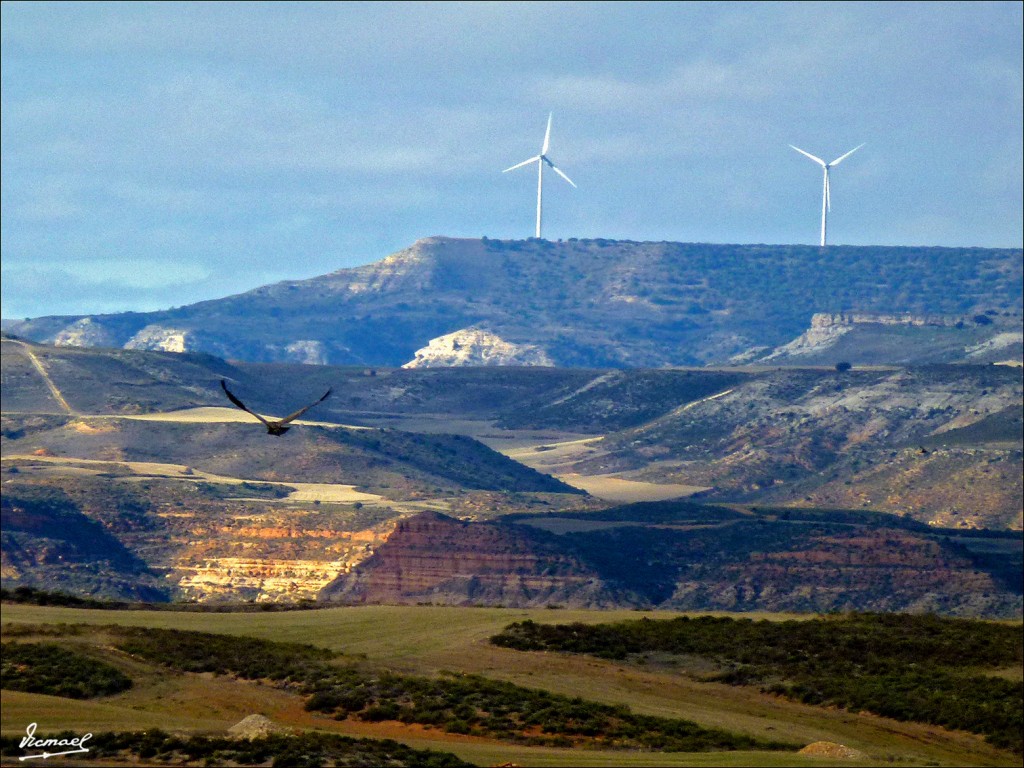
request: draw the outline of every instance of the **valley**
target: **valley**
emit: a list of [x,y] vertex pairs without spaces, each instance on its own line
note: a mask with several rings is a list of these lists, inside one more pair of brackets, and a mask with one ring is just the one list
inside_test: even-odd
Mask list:
[[[229,362],[203,355],[45,346],[4,338],[2,456],[5,582],[119,599],[286,602],[315,600],[333,582],[352,577],[359,600],[502,604],[790,610],[828,610],[843,606],[904,610],[926,605],[952,613],[1017,615],[1021,591],[1001,586],[1020,568],[1021,548],[1010,539],[956,537],[955,530],[1021,530],[1021,369],[1005,366],[874,367],[850,370],[749,367],[612,371],[544,368],[380,369]],[[362,571],[406,521],[427,514],[464,525],[509,522],[493,530],[492,587],[471,586],[484,577],[472,560],[453,560],[432,576],[429,552],[441,547],[427,536],[409,574],[415,589],[369,585],[376,577]],[[687,520],[686,498],[748,516],[729,523],[723,534],[756,520],[757,542],[771,529],[771,547],[734,550],[712,571],[685,576],[681,554],[702,541],[650,518],[647,503],[674,501]],[[872,603],[887,578],[908,579],[907,573],[864,570],[854,540],[840,536],[843,510],[860,510],[861,535],[917,568],[959,575],[895,603]],[[284,438],[268,437],[252,416],[225,405],[218,383],[224,377],[265,413],[280,413],[296,400],[286,392],[337,391]],[[672,543],[650,584],[626,584],[603,552],[613,540],[628,556]],[[820,571],[808,567],[808,549],[834,548],[822,561],[844,562],[848,575],[822,592]],[[817,522],[800,538],[775,510],[808,511]],[[548,540],[539,561],[523,530],[562,534],[569,518],[576,533]],[[616,526],[599,521],[600,511],[626,504]],[[776,595],[785,581],[785,593],[804,596],[787,602]],[[519,560],[502,561],[508,541]],[[716,582],[749,585],[721,592]]]

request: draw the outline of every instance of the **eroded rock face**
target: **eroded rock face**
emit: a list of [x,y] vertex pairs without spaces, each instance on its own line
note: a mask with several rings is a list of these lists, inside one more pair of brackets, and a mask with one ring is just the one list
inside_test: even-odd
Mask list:
[[994,355],[1002,363],[1020,365],[1024,343],[1024,333],[1016,331],[1014,332],[1002,332],[985,341],[966,349],[967,357],[973,359]]
[[812,316],[809,329],[792,341],[780,347],[762,359],[771,360],[782,357],[807,355],[824,351],[835,345],[839,339],[859,325],[900,326],[920,327],[924,326],[951,327],[970,322],[967,318],[935,315],[849,313],[817,313]]
[[768,361],[786,364],[818,364],[838,361],[831,355],[844,355],[840,359],[863,364],[902,363],[925,364],[962,362],[983,363],[1019,363],[1024,335],[1002,314],[994,320],[988,315],[957,315],[849,312],[845,313],[819,313],[812,315],[810,327],[791,341],[765,354],[758,354],[753,350],[735,358],[733,362]]
[[206,330],[193,330],[157,324],[150,324],[141,329],[122,345],[124,349],[145,350],[182,353],[189,352],[203,352],[211,354],[226,355],[228,350],[225,345],[213,339],[211,333]]
[[293,601],[315,598],[318,591],[342,569],[347,569],[350,564],[344,560],[332,561],[298,560],[277,560],[266,558],[239,558],[226,557],[207,559],[198,564],[181,568],[185,573],[177,585],[183,596],[200,602],[214,600],[252,600],[259,602]]
[[765,360],[771,360],[781,357],[806,355],[826,350],[835,345],[841,337],[853,329],[853,324],[844,322],[830,322],[832,315],[814,315],[809,329],[792,341],[782,346],[763,358]]
[[528,344],[517,344],[506,341],[495,334],[476,328],[468,328],[431,339],[427,346],[416,351],[414,359],[404,364],[403,368],[470,366],[554,366],[553,362],[539,346]]
[[810,612],[848,610],[856,604],[858,610],[951,613],[961,615],[983,615],[1009,610],[1016,600],[998,586],[990,575],[977,570],[968,557],[960,556],[933,541],[902,531],[865,531],[816,537],[787,551],[751,552],[747,561],[716,568],[697,566],[677,583],[674,595],[658,607],[679,610],[766,610]]
[[[463,522],[431,511],[402,521],[376,553],[323,589],[318,600],[346,604],[431,604],[527,607],[554,605],[570,607],[699,610],[820,612],[854,610],[929,612],[966,616],[1020,616],[1021,596],[1011,585],[1013,568],[984,571],[964,549],[922,531],[901,529],[895,519],[849,518],[850,522],[749,516],[719,509],[713,514],[698,506],[689,511],[696,519],[663,524],[672,502],[661,505],[634,505],[634,518],[574,531],[571,520],[560,521],[563,533],[555,535],[524,524]],[[685,503],[676,512],[686,514]]]
[[551,541],[550,537],[523,527],[483,523],[471,524],[434,512],[426,512],[400,522],[387,542],[350,574],[343,574],[322,590],[319,597],[322,601],[348,603],[429,603],[453,605],[485,604],[524,607],[558,603],[578,607],[613,607],[617,599],[602,583],[597,574]]
[[123,346],[127,349],[137,349],[180,353],[193,350],[195,345],[191,331],[164,327],[159,325],[149,325],[138,332]]
[[925,315],[916,315],[908,313],[901,313],[889,314],[851,312],[853,313],[817,313],[812,316],[811,329],[862,324],[898,325],[951,327],[970,321],[965,317],[929,314]]
[[322,341],[310,340],[299,340],[285,346],[289,361],[306,364],[324,365],[328,363],[328,355],[325,346]]
[[83,347],[110,347],[117,346],[117,341],[114,335],[101,323],[91,317],[84,317],[72,323],[55,335],[52,343],[56,346]]
[[178,522],[177,529],[188,534],[177,539],[176,546],[163,565],[179,597],[198,602],[292,602],[315,599],[320,591],[340,573],[345,574],[372,554],[375,548],[383,543],[393,528],[393,521],[362,530],[350,531],[316,527],[315,515],[306,515],[294,525],[268,524],[274,521],[254,521],[250,524],[201,528],[201,519],[187,514]]

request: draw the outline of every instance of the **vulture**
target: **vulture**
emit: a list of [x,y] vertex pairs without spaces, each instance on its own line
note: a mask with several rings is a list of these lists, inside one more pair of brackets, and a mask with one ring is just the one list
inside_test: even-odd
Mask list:
[[326,399],[332,392],[331,388],[316,401],[279,420],[268,420],[251,410],[227,388],[226,380],[221,379],[221,386],[228,398],[234,405],[252,415],[265,425],[269,434],[279,436],[288,431],[290,422],[294,421],[311,408]]

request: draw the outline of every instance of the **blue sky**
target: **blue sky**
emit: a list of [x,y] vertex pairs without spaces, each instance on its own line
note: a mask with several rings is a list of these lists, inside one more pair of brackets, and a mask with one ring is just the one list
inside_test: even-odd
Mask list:
[[1020,2],[625,2],[226,2],[2,2],[2,199],[0,229],[3,318],[158,309],[236,293],[273,281],[304,278],[371,262],[431,235],[512,239],[533,236],[536,187],[534,166],[503,175],[500,171],[539,152],[549,111],[554,114],[550,157],[579,185],[576,190],[551,173],[545,176],[544,236],[727,243],[817,243],[820,220],[821,169],[788,147],[792,143],[829,161],[865,141],[866,146],[833,171],[830,243],[1022,247],[1022,6]]

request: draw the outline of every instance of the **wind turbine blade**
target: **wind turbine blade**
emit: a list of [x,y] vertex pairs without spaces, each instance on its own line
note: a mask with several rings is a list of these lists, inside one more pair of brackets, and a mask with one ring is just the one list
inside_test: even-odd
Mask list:
[[823,166],[826,165],[824,161],[817,157],[793,145],[788,145],[793,149],[811,159]]
[[830,213],[831,209],[830,181],[828,173],[826,170],[825,179],[825,194],[826,208]]
[[549,113],[549,117],[547,127],[543,144],[540,155],[544,155],[548,151],[550,142],[550,137],[553,113]]
[[563,172],[557,167],[549,160],[545,157],[544,159],[553,170],[575,188],[578,188],[576,184]]
[[839,164],[843,160],[851,155],[866,144],[863,143],[862,144],[850,151],[841,156],[837,159],[832,161],[829,165],[834,167],[834,166]]
[[541,160],[541,156],[535,156],[531,158],[515,165],[502,171],[503,173],[511,171],[519,168],[534,162]]

